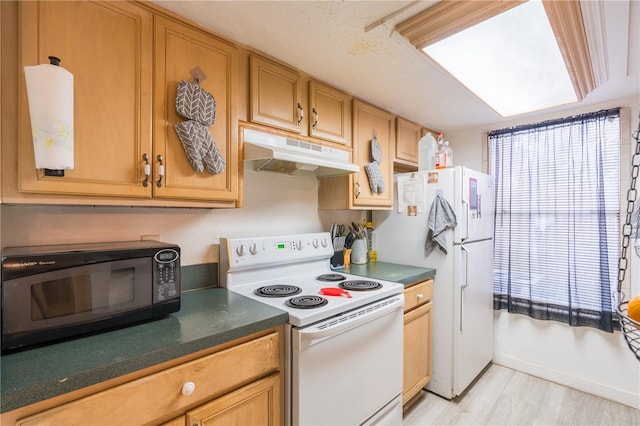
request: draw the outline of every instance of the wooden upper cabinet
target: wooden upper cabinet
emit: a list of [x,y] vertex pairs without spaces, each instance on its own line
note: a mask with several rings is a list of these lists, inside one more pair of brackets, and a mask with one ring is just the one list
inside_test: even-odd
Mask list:
[[[155,21],[155,77],[157,82],[154,93],[153,167],[154,174],[153,196],[163,198],[206,200],[237,200],[238,193],[237,107],[234,94],[237,89],[239,54],[238,48],[203,32],[169,19],[158,16]],[[218,174],[211,174],[207,171],[196,173],[189,162],[175,128],[176,123],[190,120],[176,113],[176,95],[178,83],[182,80],[193,82],[197,68],[201,74],[200,87],[212,95],[215,101],[215,122],[207,128],[219,151],[226,161],[225,171]],[[158,186],[158,156],[162,156],[165,172],[160,186]]]
[[[19,71],[18,187],[21,192],[139,197],[151,197],[151,191],[140,184],[145,172],[142,153],[151,152],[151,118],[153,17],[151,12],[133,3],[124,2],[100,3],[86,1],[70,2],[19,2],[19,20],[20,30],[19,47],[21,60]],[[30,120],[23,67],[49,63],[48,56],[57,56],[62,60],[60,65],[74,75],[74,170],[65,170],[65,177],[48,177],[35,167]]]
[[[361,166],[360,173],[351,175],[355,179],[354,206],[391,208],[393,204],[393,155],[395,143],[394,130],[394,116],[388,112],[360,101],[354,101],[353,114],[353,135],[354,161]],[[384,182],[384,191],[380,193],[372,191],[370,182],[371,180],[366,170],[366,165],[373,161],[371,146],[374,133],[376,138],[382,149],[381,155],[382,159],[378,167]]]
[[[344,145],[351,146],[351,96],[323,83],[303,78],[297,71],[258,56],[250,55],[250,97],[249,120],[255,123],[261,124],[287,131]],[[303,89],[308,82],[308,94]]]
[[417,168],[418,160],[418,142],[421,137],[421,128],[419,125],[399,117],[396,119],[396,140],[395,159],[414,164]]
[[[17,147],[5,150],[18,158],[17,195],[7,190],[17,199],[30,202],[150,205],[235,207],[240,199],[237,133],[240,49],[188,24],[133,2],[99,2],[87,1],[69,2],[19,2],[19,50],[20,56],[18,101],[19,109]],[[74,75],[74,169],[65,171],[65,177],[49,177],[35,167],[28,102],[23,66],[49,63],[47,56],[61,57],[61,65]],[[179,80],[195,81],[191,71],[198,66],[203,74],[200,84],[202,88],[213,95],[216,103],[215,122],[207,128],[227,165],[220,174],[196,173],[189,162],[175,128],[176,123],[189,120],[176,114],[175,104],[177,87]]]
[[250,121],[298,133],[306,133],[306,123],[303,116],[307,113],[302,105],[301,90],[302,80],[300,75],[295,71],[254,55],[250,55]]
[[315,137],[346,145],[351,146],[351,128],[352,114],[351,107],[352,97],[330,86],[312,80],[309,83],[309,135]]
[[[360,172],[348,175],[320,179],[319,192],[319,209],[391,209],[393,205],[393,156],[395,141],[395,123],[394,116],[390,113],[356,99],[353,103],[353,161],[360,166]],[[384,190],[380,192],[372,190],[371,180],[366,170],[366,166],[373,161],[371,146],[374,133],[381,148],[381,162],[377,166],[384,185]]]

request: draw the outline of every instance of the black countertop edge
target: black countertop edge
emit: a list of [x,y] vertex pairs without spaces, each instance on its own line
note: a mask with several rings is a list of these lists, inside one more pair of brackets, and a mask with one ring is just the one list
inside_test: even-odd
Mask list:
[[162,319],[90,336],[6,355],[0,357],[1,386],[0,413],[6,412],[156,365],[225,343],[287,322],[289,315],[285,312],[221,288],[208,288],[200,290],[183,293],[181,310]]

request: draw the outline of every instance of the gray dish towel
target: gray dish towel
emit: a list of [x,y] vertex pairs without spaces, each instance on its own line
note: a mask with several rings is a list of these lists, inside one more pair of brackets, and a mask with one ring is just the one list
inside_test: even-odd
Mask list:
[[457,223],[455,214],[451,206],[439,193],[435,198],[431,206],[428,218],[428,233],[425,245],[425,256],[428,256],[436,246],[446,255],[447,253],[445,236],[444,232],[447,228],[451,228],[455,227]]

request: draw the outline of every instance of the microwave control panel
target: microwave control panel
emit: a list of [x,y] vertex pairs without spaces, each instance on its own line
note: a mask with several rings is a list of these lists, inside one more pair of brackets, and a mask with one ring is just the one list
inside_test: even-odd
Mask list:
[[154,270],[153,274],[154,288],[154,303],[176,298],[180,296],[180,271],[179,252],[172,249],[164,249],[156,253],[154,257]]

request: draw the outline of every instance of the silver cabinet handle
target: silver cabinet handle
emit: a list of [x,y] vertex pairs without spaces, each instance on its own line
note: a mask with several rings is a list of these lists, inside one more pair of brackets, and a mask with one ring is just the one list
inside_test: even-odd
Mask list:
[[165,170],[163,162],[163,156],[159,154],[157,157],[158,163],[159,161],[158,172],[158,179],[156,183],[157,187],[161,187],[163,183],[163,178],[165,174]]
[[149,184],[149,180],[151,172],[151,166],[149,162],[149,157],[147,153],[144,153],[142,157],[143,161],[145,161],[144,168],[144,174],[145,178],[142,183],[143,187],[147,187]]
[[300,126],[302,121],[304,117],[304,110],[299,102],[298,102],[297,106],[298,110],[298,118],[297,125]]

